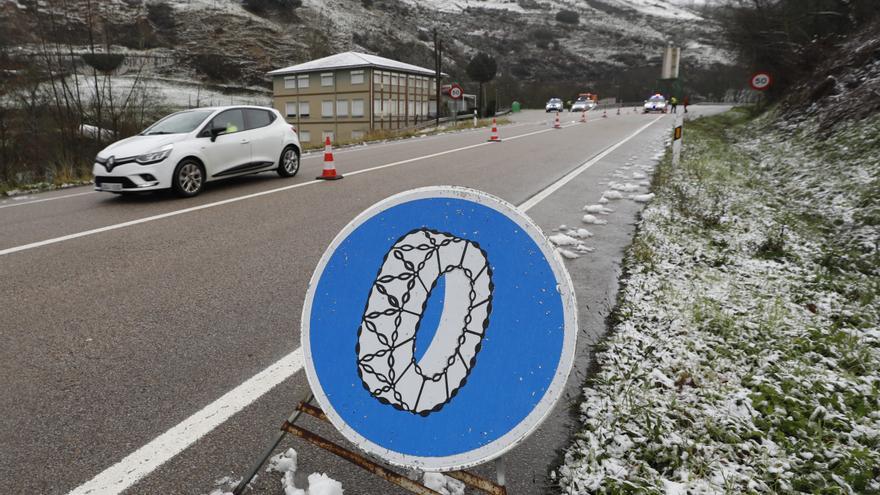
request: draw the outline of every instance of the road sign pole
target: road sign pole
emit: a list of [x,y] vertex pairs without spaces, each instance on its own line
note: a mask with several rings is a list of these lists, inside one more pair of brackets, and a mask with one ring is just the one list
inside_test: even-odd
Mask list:
[[[417,495],[440,495],[439,493],[404,475],[386,467],[322,436],[297,423],[301,415],[305,414],[323,422],[330,422],[321,409],[310,404],[312,397],[311,391],[306,400],[299,402],[294,412],[283,424],[279,433],[265,451],[258,461],[246,474],[233,491],[233,495],[241,495],[247,486],[287,433],[312,445],[335,455],[391,483],[399,486]],[[489,495],[507,495],[504,479],[503,465],[500,457],[496,463],[499,482],[495,483],[469,472],[463,470],[446,472],[445,475],[462,482],[466,485]]]
[[[294,423],[302,413],[302,409],[298,408],[289,416],[287,421],[283,424],[281,429],[277,432],[273,440],[267,447],[254,465],[248,471],[233,491],[233,495],[241,495],[247,486],[284,437],[285,433],[283,426],[290,423]],[[314,398],[310,390],[306,396],[299,404],[307,404]]]
[[675,114],[674,120],[672,150],[672,163],[675,167],[679,164],[681,151],[683,124],[683,119],[682,114]]

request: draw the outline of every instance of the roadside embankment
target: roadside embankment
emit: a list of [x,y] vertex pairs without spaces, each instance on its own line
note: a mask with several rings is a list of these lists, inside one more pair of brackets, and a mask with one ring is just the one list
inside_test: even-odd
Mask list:
[[772,112],[756,119],[738,108],[725,114],[686,123],[682,164],[673,168],[667,155],[653,176],[654,199],[645,209],[625,261],[626,276],[611,323],[611,331],[597,353],[598,366],[585,385],[579,427],[561,465],[553,472],[563,493],[880,493],[880,233],[880,116],[840,123],[830,132],[819,132],[818,117],[787,123]]

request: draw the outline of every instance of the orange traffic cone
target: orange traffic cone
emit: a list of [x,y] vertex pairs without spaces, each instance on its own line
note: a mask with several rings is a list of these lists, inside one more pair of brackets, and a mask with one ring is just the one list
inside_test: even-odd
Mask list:
[[328,135],[325,139],[324,162],[322,175],[315,178],[317,179],[332,180],[342,179],[343,175],[337,173],[334,160],[330,138]]
[[555,122],[553,127],[556,129],[561,129],[561,125],[559,116],[559,112],[556,112]]
[[586,123],[587,121],[587,116],[586,111],[585,109],[582,113],[580,121],[582,123]]
[[496,118],[493,117],[491,133],[490,137],[488,141],[491,142],[501,142],[501,140],[498,133],[496,121]]

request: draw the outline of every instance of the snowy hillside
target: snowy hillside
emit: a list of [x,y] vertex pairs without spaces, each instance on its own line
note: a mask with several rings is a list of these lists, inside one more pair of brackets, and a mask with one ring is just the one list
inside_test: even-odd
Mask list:
[[[149,69],[149,76],[245,86],[268,86],[266,71],[347,50],[365,51],[423,66],[432,66],[432,30],[437,29],[445,45],[444,70],[457,80],[465,80],[464,67],[475,52],[486,51],[498,59],[501,74],[518,81],[566,81],[589,87],[625,83],[628,78],[645,80],[645,74],[622,76],[621,71],[646,71],[656,78],[662,49],[669,40],[684,46],[682,65],[697,80],[718,64],[730,67],[733,58],[724,49],[715,23],[702,15],[704,3],[693,0],[371,0],[305,0],[298,9],[249,9],[239,0],[110,0],[91,3],[99,39],[106,32],[111,51],[150,56],[158,52],[173,59],[173,63]],[[0,0],[0,27],[5,33],[5,42],[24,54],[36,52],[42,37],[50,41],[72,41],[74,51],[84,49],[88,35],[88,3],[84,0],[71,0],[65,4],[47,0]],[[39,27],[53,24],[57,23],[55,30]]]

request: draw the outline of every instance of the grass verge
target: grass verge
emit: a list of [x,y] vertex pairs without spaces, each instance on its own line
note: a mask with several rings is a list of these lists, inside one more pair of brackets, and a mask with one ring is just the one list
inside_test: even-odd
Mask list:
[[818,140],[815,121],[779,122],[772,114],[756,119],[743,109],[687,123],[681,164],[674,168],[666,157],[653,175],[654,200],[645,210],[625,261],[627,274],[613,319],[614,326],[596,357],[600,370],[585,384],[580,428],[555,475],[563,493],[880,493],[880,307],[878,209],[880,166],[880,117],[841,126],[826,139]]

